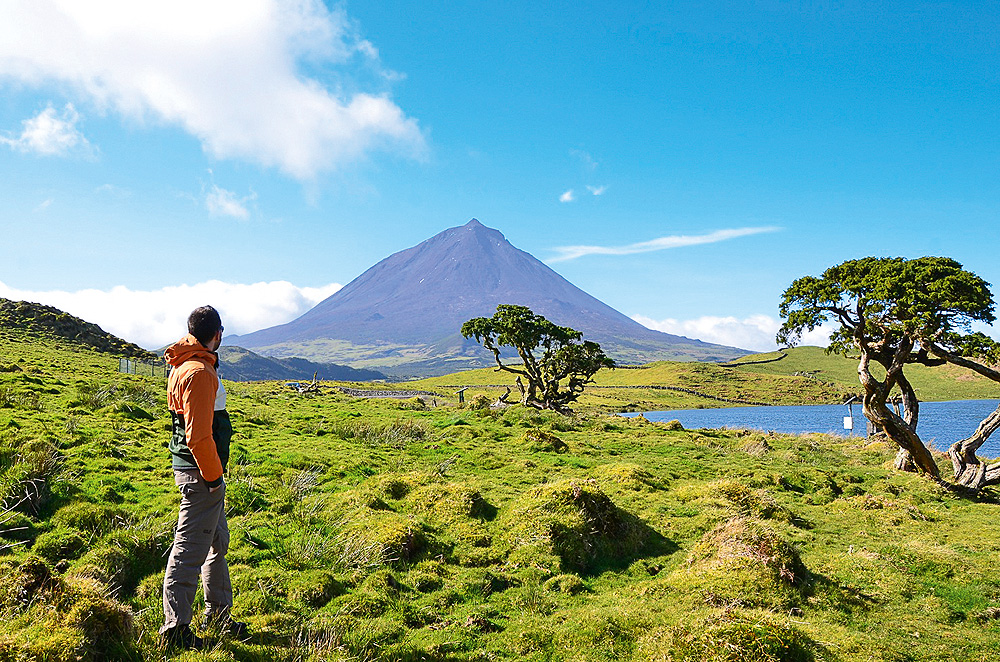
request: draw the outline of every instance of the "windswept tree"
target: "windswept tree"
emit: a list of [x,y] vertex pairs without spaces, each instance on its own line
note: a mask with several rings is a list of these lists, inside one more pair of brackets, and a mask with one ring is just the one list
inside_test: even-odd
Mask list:
[[[895,461],[898,469],[923,471],[935,478],[941,478],[938,466],[917,433],[919,403],[904,370],[910,365],[936,366],[950,363],[966,368],[1000,383],[1000,373],[993,367],[1000,358],[1000,346],[990,337],[970,329],[973,322],[993,323],[995,305],[988,283],[948,257],[925,257],[914,259],[869,257],[841,263],[828,269],[819,277],[805,276],[794,281],[781,296],[780,313],[784,320],[776,341],[793,346],[804,332],[831,320],[837,325],[827,352],[859,356],[858,376],[864,391],[863,411],[866,417],[900,447]],[[1000,425],[1000,407],[986,418],[969,438],[954,443],[949,450],[956,482],[974,492],[987,484],[1000,484],[1000,462],[986,467],[974,453]],[[900,417],[886,404],[893,389],[898,389],[905,409]],[[872,370],[876,363],[883,370]]]
[[[597,342],[581,341],[582,333],[571,328],[559,326],[523,306],[513,305],[499,305],[495,314],[490,318],[480,317],[469,320],[462,325],[461,332],[465,338],[473,337],[494,354],[498,369],[519,375],[527,382],[523,390],[522,403],[536,408],[566,411],[568,405],[576,400],[601,367],[614,368],[614,361],[605,355]],[[502,359],[502,347],[512,347],[521,359],[521,365],[505,365]]]

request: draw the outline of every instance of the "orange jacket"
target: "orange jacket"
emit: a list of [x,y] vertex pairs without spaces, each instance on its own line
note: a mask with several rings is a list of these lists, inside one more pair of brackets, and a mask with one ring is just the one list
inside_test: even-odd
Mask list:
[[165,350],[164,356],[167,362],[174,367],[169,376],[167,401],[169,410],[183,416],[186,445],[191,453],[204,480],[212,487],[222,482],[223,468],[212,433],[215,398],[219,382],[216,369],[217,356],[190,334]]

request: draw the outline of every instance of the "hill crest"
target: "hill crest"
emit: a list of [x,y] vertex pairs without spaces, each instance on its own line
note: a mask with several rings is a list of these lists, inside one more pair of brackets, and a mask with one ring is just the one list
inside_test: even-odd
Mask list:
[[99,352],[113,354],[123,357],[144,360],[150,360],[156,358],[155,354],[105,331],[99,326],[72,315],[54,307],[32,302],[16,301],[0,298],[0,329],[7,331],[21,331],[33,338],[56,338],[93,349]]

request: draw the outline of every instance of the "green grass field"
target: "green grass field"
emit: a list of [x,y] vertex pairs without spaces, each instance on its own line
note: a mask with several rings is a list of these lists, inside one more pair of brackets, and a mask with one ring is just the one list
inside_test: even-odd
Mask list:
[[[513,406],[499,411],[457,405],[447,381],[491,383],[491,370],[419,383],[441,395],[401,400],[353,399],[326,383],[320,396],[301,396],[275,382],[226,384],[236,433],[227,487],[236,618],[249,622],[255,637],[246,643],[216,637],[211,651],[167,654],[156,641],[163,570],[178,501],[165,448],[169,429],[163,379],[117,374],[117,358],[68,344],[0,331],[0,546],[0,660],[551,660],[992,660],[1000,651],[1000,567],[996,493],[988,490],[979,501],[960,499],[923,478],[891,471],[892,450],[883,444],[815,435],[793,436],[736,431],[690,430],[608,415],[619,395],[636,395],[631,405],[660,392],[588,395],[573,418]],[[756,397],[789,383],[788,394],[816,380],[774,373],[721,388],[723,368],[661,364],[600,375],[606,386],[674,383]]]
[[[739,371],[758,375],[785,376],[800,373],[809,373],[816,379],[858,391],[857,359],[826,354],[822,348],[807,346],[786,350],[787,357],[776,362],[738,367]],[[973,399],[991,399],[1000,398],[1000,385],[981,376],[959,367],[950,365],[930,368],[913,364],[905,369],[919,399],[926,401]],[[778,353],[749,356],[733,362],[737,364],[741,361],[766,359],[776,357]]]
[[[857,373],[857,361],[849,358],[828,355],[819,347],[803,347],[787,350],[785,359],[769,363],[740,365],[748,361],[759,361],[777,357],[779,353],[752,355],[724,365],[687,362],[659,362],[636,368],[602,370],[595,377],[594,387],[588,389],[579,402],[586,410],[611,412],[740,406],[749,403],[780,405],[830,404],[843,402],[855,395],[861,394]],[[931,368],[913,366],[907,369],[919,399],[927,401],[1000,398],[1000,385],[963,369],[950,366]],[[481,369],[406,383],[407,388],[439,389],[451,397],[459,386],[468,386],[466,400],[481,394],[493,399],[502,394],[507,386],[513,388],[516,375],[492,369]],[[693,393],[649,387],[670,387],[687,389]]]

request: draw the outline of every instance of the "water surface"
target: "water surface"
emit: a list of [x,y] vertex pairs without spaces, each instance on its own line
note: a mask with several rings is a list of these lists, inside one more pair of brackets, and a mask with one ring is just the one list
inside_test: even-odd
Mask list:
[[[865,436],[866,422],[859,405],[853,405],[853,431],[844,430],[844,419],[850,411],[846,405],[810,405],[806,406],[754,406],[730,408],[653,411],[642,414],[650,421],[679,420],[685,428],[743,428],[790,433],[818,432],[845,435]],[[939,450],[946,450],[951,443],[969,437],[983,418],[997,408],[1000,400],[959,400],[961,401],[920,402],[918,432],[925,443]],[[980,448],[979,455],[985,457],[1000,457],[1000,432]],[[631,417],[639,414],[623,414]]]

